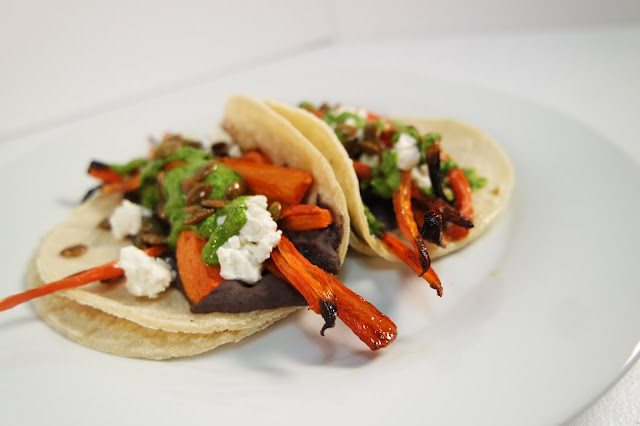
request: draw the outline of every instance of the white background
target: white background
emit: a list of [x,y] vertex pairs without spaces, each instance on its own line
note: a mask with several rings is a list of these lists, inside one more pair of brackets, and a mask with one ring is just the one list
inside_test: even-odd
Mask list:
[[[376,47],[388,43],[401,43],[403,56],[385,58],[385,67],[410,67],[411,55],[430,55],[436,60],[427,74],[502,90],[533,100],[583,122],[640,161],[640,58],[640,2],[636,0],[514,0],[397,1],[392,3],[374,0],[300,2],[291,0],[255,1],[124,1],[96,2],[65,0],[5,0],[0,3],[0,142],[18,140],[23,136],[59,123],[155,94],[178,89],[203,80],[274,60],[300,54],[326,55],[328,61],[341,55],[375,54]],[[640,369],[637,365],[611,392],[572,422],[581,425],[639,423]]]

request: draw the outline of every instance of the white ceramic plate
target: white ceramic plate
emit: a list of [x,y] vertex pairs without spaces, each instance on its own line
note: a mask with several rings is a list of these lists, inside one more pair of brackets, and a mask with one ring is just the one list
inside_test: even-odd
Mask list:
[[241,92],[293,102],[303,99],[344,101],[390,115],[451,116],[471,123],[494,136],[512,158],[516,174],[516,189],[508,211],[490,232],[467,249],[434,263],[446,289],[441,300],[421,281],[385,262],[350,256],[340,278],[391,317],[399,327],[399,337],[391,347],[373,354],[342,326],[319,336],[320,318],[304,311],[245,341],[195,358],[156,362],[119,358],[76,345],[48,328],[28,305],[0,314],[0,386],[2,419],[8,424],[64,421],[70,424],[178,424],[187,422],[240,423],[407,424],[551,424],[568,420],[608,388],[632,363],[640,334],[640,290],[635,275],[640,204],[630,193],[629,184],[640,182],[640,171],[604,139],[557,113],[505,95],[462,85],[430,80],[416,73],[388,74],[366,70],[338,71],[328,66],[305,69],[269,67],[216,80],[78,120],[0,145],[0,187],[5,206],[0,213],[3,276],[1,295],[22,291],[27,262],[41,235],[61,220],[92,182],[84,174],[90,159],[121,162],[144,152],[146,136],[171,130],[203,135],[217,121],[227,94]]

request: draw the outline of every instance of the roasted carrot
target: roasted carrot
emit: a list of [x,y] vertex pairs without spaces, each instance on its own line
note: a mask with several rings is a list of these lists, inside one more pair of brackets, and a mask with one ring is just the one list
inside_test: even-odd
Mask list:
[[252,150],[244,153],[240,158],[240,160],[247,161],[254,163],[267,164],[271,164],[270,159],[259,150]]
[[[277,249],[272,254],[272,259],[284,277],[296,288],[300,287],[307,291],[308,287],[327,289],[336,296],[337,308],[337,315],[370,349],[375,350],[385,347],[393,341],[397,334],[396,325],[387,317],[371,304],[355,293],[344,286],[337,278],[311,263],[299,253],[295,247],[286,237],[282,237]],[[315,299],[311,298],[315,305]]]
[[[48,295],[61,290],[82,286],[92,282],[110,279],[118,277],[124,274],[124,270],[118,266],[118,259],[109,263],[86,270],[77,273],[57,281],[46,284],[0,300],[0,311],[4,311],[38,297]],[[156,257],[168,250],[167,246],[153,246],[143,251],[148,255]]]
[[430,267],[430,260],[424,240],[420,234],[414,218],[411,202],[411,194],[412,182],[410,172],[405,171],[401,171],[401,177],[398,190],[393,193],[393,202],[394,210],[397,222],[401,231],[405,237],[413,246],[422,267],[422,275],[428,271]]
[[88,169],[88,174],[100,180],[104,183],[108,183],[119,182],[123,181],[124,177],[116,172],[110,168],[107,164],[96,161],[92,161]]
[[101,190],[105,193],[124,192],[128,192],[136,190],[140,188],[140,175],[136,174],[132,176],[119,182],[106,183],[102,186]]
[[197,236],[194,231],[190,230],[181,233],[177,240],[176,251],[176,260],[180,278],[187,297],[191,303],[197,303],[205,297],[214,289],[226,280],[220,276],[220,267],[207,265],[201,257],[202,250],[206,244],[206,240]]
[[281,215],[278,224],[281,229],[292,231],[308,231],[316,229],[322,229],[327,227],[332,224],[333,220],[332,211],[314,205],[298,204],[296,205],[286,206],[282,208]]
[[353,161],[353,165],[356,175],[360,181],[365,180],[370,180],[372,177],[372,167],[371,167],[366,164],[356,160],[351,160]]
[[331,288],[337,296],[338,317],[372,350],[380,349],[389,345],[397,337],[397,328],[393,321],[382,313],[373,305],[345,286],[334,276],[318,268],[316,274],[321,275],[330,283]]
[[283,235],[275,250],[271,252],[271,259],[280,272],[292,286],[296,288],[305,299],[309,305],[310,309],[323,317],[325,323],[321,330],[321,334],[324,335],[324,331],[328,328],[334,327],[337,308],[337,304],[335,295],[328,284],[318,280],[314,277],[310,270],[314,266],[305,258],[300,254],[291,241]]
[[381,118],[380,116],[372,112],[368,111],[367,114],[367,121],[373,121],[380,120]]
[[164,170],[166,171],[170,171],[174,169],[175,168],[183,166],[187,164],[187,162],[178,160],[179,161],[174,161],[170,162],[164,166]]
[[248,161],[228,158],[221,158],[220,161],[241,175],[245,180],[249,188],[253,193],[265,195],[272,200],[277,200],[286,204],[299,204],[313,182],[313,177],[311,173],[287,167],[265,164],[256,163]]
[[443,295],[443,289],[439,278],[431,266],[424,274],[422,271],[422,266],[415,252],[400,240],[385,232],[381,239],[382,243],[402,261],[406,264],[419,276],[426,280],[439,296]]
[[[470,185],[461,169],[457,168],[453,168],[448,172],[447,176],[455,197],[455,204],[458,211],[464,216],[470,220],[473,220],[473,215],[472,194]],[[449,240],[453,241],[465,238],[468,234],[469,230],[463,227],[454,224],[446,228],[445,233]]]

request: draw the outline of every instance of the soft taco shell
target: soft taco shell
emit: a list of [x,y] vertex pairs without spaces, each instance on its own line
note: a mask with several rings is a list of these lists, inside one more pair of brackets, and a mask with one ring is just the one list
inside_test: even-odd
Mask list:
[[[435,132],[442,134],[441,148],[462,167],[474,167],[478,174],[488,179],[488,184],[483,188],[473,193],[474,225],[466,238],[448,243],[446,250],[428,243],[429,255],[434,259],[453,252],[471,243],[485,232],[506,207],[513,189],[514,177],[512,166],[506,154],[490,136],[471,126],[451,119],[411,118],[397,118],[402,123],[415,126],[420,133]],[[343,146],[331,128],[322,120],[305,110],[270,100],[266,104],[291,123],[315,146],[323,153],[333,167],[337,179],[346,194],[352,229],[350,243],[354,249],[367,254],[377,254],[389,260],[398,260],[383,244],[370,233],[364,211],[364,205],[360,195],[359,184],[352,162]]]
[[[189,302],[176,288],[170,288],[154,299],[134,297],[126,289],[123,283],[114,284],[94,283],[82,287],[62,291],[34,301],[36,309],[43,319],[58,331],[77,342],[106,352],[132,357],[155,359],[194,355],[214,348],[222,344],[239,340],[264,328],[300,308],[291,307],[240,313],[193,314],[189,310]],[[119,249],[128,242],[115,239],[110,232],[102,229],[98,226],[122,200],[119,194],[97,196],[80,205],[58,226],[43,238],[29,271],[28,282],[30,288],[63,278],[73,273],[109,262],[119,257]],[[66,258],[59,255],[61,250],[74,244],[86,244],[89,250],[78,258]]]
[[349,243],[350,221],[345,196],[330,163],[320,151],[318,147],[314,147],[304,135],[284,118],[277,114],[262,102],[244,95],[237,95],[230,98],[226,105],[222,126],[240,146],[243,151],[259,149],[269,157],[274,164],[287,166],[312,173],[314,177],[314,182],[303,203],[324,205],[332,211],[334,219],[334,226],[338,227],[341,234],[340,243],[337,250],[341,264],[345,258]]
[[[36,309],[45,321],[61,333],[82,344],[107,352],[125,356],[156,359],[193,355],[212,349],[224,343],[236,341],[266,327],[301,307],[290,307],[239,313],[192,314],[188,302],[178,290],[170,288],[154,299],[135,297],[126,290],[124,283],[116,284],[93,283],[82,287],[62,291],[35,301]],[[334,214],[334,227],[340,234],[338,253],[340,264],[344,260],[348,246],[350,224],[345,197],[327,161],[291,124],[263,104],[245,96],[235,96],[228,101],[224,117],[224,127],[244,150],[259,148],[276,163],[311,172],[314,176],[314,182],[304,202],[328,207]],[[29,287],[35,287],[117,259],[120,248],[129,243],[114,238],[110,232],[99,228],[99,224],[122,202],[119,194],[101,194],[80,205],[57,227],[42,239],[29,275]],[[66,258],[59,255],[61,250],[76,244],[88,245],[88,251],[79,258]]]

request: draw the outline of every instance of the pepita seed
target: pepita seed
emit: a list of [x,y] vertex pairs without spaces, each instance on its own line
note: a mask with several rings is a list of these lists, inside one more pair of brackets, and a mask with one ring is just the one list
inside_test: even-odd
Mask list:
[[212,154],[216,157],[225,157],[229,155],[229,145],[227,142],[223,141],[220,141],[213,143],[211,147]]
[[189,177],[184,179],[180,182],[180,186],[182,191],[184,194],[188,194],[194,186],[194,185],[199,184],[193,178]]
[[151,245],[155,245],[166,244],[167,242],[167,237],[164,235],[152,233],[142,233],[141,236],[142,240],[147,244]]
[[213,208],[221,208],[230,202],[228,200],[220,199],[213,199],[207,198],[202,200],[200,204],[204,207]]
[[188,193],[185,199],[185,204],[188,206],[197,204],[204,199],[208,197],[211,193],[213,189],[213,185],[209,184],[201,183],[197,183],[199,184],[194,185]]
[[84,244],[78,244],[66,248],[62,250],[61,250],[60,254],[62,257],[69,258],[73,258],[81,256],[87,252],[89,247]]
[[247,186],[245,181],[235,181],[228,185],[225,191],[225,198],[228,200],[232,200],[247,193]]
[[282,207],[280,203],[276,201],[275,200],[268,208],[268,210],[271,215],[272,219],[277,222],[280,218],[281,217]]
[[376,154],[380,155],[382,153],[382,149],[380,147],[376,142],[369,140],[365,140],[360,143],[360,145],[361,149],[365,152],[371,154]]
[[210,161],[201,166],[197,168],[193,175],[193,179],[199,182],[203,180],[217,169],[218,165],[217,161]]
[[215,210],[213,209],[201,209],[201,210],[195,213],[189,218],[182,223],[185,225],[194,225],[202,221],[215,212]]

